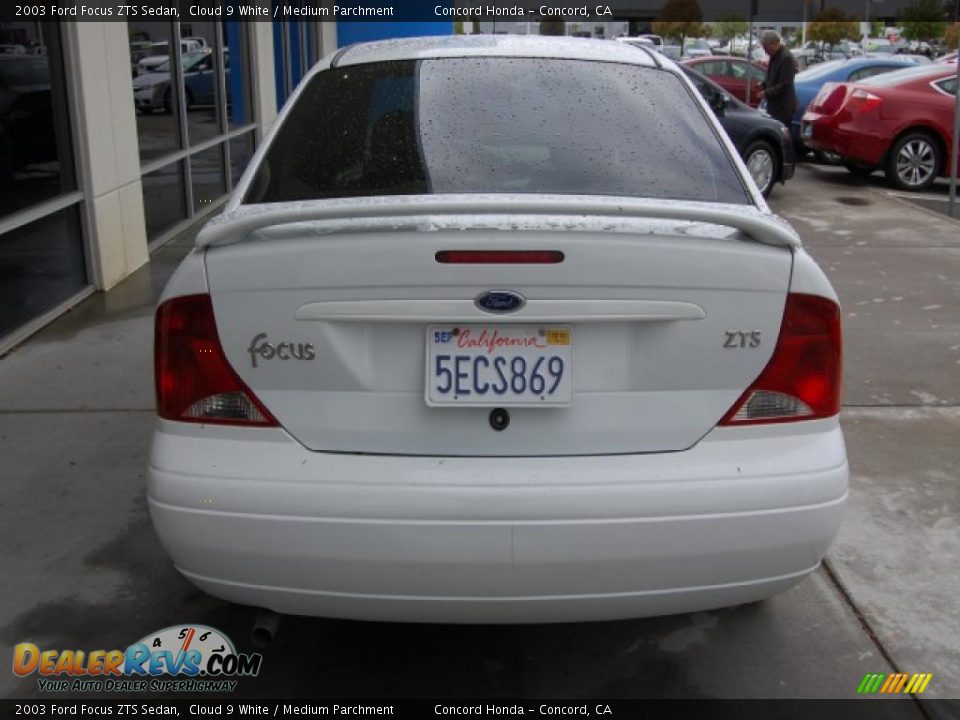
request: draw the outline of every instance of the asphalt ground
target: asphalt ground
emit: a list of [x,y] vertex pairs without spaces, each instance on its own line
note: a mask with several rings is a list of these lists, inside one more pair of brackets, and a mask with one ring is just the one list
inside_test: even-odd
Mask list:
[[[921,192],[910,192],[893,188],[886,180],[883,172],[879,170],[866,177],[857,177],[841,166],[823,164],[818,166],[807,160],[808,167],[815,167],[828,182],[835,183],[839,188],[846,187],[868,188],[889,197],[898,199],[928,210],[950,217],[950,184],[948,179],[942,178],[936,180],[930,188]],[[958,182],[957,195],[953,207],[953,218],[960,219],[960,182]]]
[[[835,285],[843,303],[846,348],[844,425],[852,469],[851,501],[842,530],[823,567],[790,591],[762,603],[688,615],[608,623],[531,626],[433,626],[285,618],[258,677],[241,680],[238,697],[512,697],[853,698],[866,672],[930,672],[934,677],[921,699],[960,697],[960,572],[960,224],[885,194],[882,188],[851,184],[837,172],[803,164],[794,180],[776,189],[770,204],[792,222]],[[13,644],[30,640],[45,648],[73,649],[122,648],[156,630],[183,622],[219,627],[245,651],[255,610],[226,604],[195,589],[175,571],[154,536],[144,501],[144,475],[153,423],[152,311],[162,286],[192,242],[186,235],[154,253],[150,264],[109,293],[95,295],[0,361],[0,577],[0,663],[10,662]],[[0,695],[43,698],[35,680],[0,670]],[[898,717],[960,717],[960,710],[908,701],[897,704]]]

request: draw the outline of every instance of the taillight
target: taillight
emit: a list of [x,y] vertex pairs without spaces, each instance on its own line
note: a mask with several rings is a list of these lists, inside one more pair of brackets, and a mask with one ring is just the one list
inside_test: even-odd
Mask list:
[[227,361],[218,337],[210,296],[202,294],[175,298],[166,301],[157,310],[155,328],[155,377],[158,415],[165,419],[187,422],[255,426],[276,426],[277,422],[242,381]]
[[832,301],[818,296],[794,293],[787,296],[781,329],[773,355],[763,371],[720,421],[720,425],[739,425],[796,421],[830,417],[839,413],[842,375],[842,345],[840,311],[838,305]]
[[861,88],[856,88],[850,95],[847,106],[860,112],[869,112],[880,106],[884,102],[882,98]]
[[842,105],[847,93],[847,89],[845,85],[832,83],[826,83],[818,94],[813,104],[814,108],[823,114],[831,114],[839,110]]

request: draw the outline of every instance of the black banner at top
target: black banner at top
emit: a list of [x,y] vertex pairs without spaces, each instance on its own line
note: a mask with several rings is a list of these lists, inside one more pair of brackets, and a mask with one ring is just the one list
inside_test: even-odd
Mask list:
[[[178,21],[219,20],[253,22],[286,21],[321,22],[432,22],[443,23],[468,22],[495,23],[492,32],[529,32],[528,24],[555,21],[595,24],[607,22],[650,22],[660,17],[665,5],[672,4],[671,20],[712,21],[736,16],[746,20],[752,15],[754,22],[783,24],[812,21],[825,9],[840,10],[848,21],[895,21],[914,0],[681,0],[609,0],[605,2],[572,0],[197,0],[0,0],[0,23],[48,21]],[[942,14],[930,20],[956,21],[958,0],[942,0]]]

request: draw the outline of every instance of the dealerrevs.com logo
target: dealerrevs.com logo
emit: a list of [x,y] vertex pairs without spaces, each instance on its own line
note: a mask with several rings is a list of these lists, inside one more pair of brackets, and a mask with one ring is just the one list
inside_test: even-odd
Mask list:
[[42,649],[29,641],[14,646],[13,673],[20,677],[38,676],[39,691],[47,692],[230,692],[236,689],[238,677],[255,677],[261,669],[262,655],[238,653],[229,637],[214,628],[202,625],[171,626],[148,636],[122,650],[72,650]]

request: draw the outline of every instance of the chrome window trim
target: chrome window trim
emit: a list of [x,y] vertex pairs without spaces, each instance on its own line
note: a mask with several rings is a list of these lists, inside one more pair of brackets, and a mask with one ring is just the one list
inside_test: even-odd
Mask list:
[[[930,86],[937,92],[950,98],[954,98],[956,94],[948,92],[941,87],[941,83],[946,83],[952,80],[956,80],[956,76],[954,75],[938,79],[930,82]],[[958,87],[958,91],[960,91],[960,87]]]

